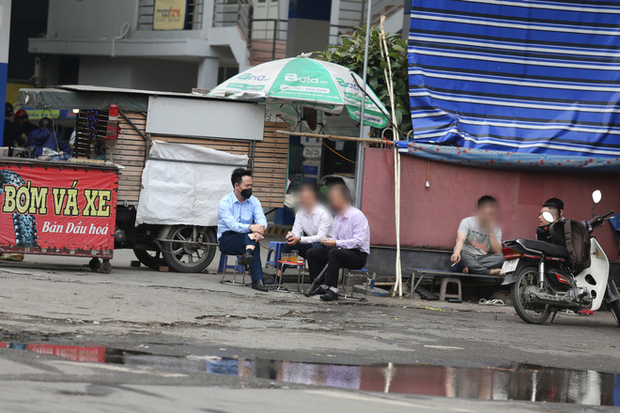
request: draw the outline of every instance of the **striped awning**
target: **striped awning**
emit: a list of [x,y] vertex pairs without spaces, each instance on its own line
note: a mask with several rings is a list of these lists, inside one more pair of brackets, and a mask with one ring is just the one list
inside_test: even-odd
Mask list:
[[571,156],[597,156],[614,158],[620,155],[620,1],[431,0],[413,0],[409,39],[409,77],[412,121],[415,141],[489,150]]

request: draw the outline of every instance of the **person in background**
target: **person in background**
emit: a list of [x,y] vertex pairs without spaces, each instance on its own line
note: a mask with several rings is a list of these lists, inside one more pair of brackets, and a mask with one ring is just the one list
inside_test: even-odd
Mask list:
[[456,245],[451,258],[452,263],[460,265],[464,273],[469,273],[485,275],[500,275],[501,267],[504,260],[501,246],[502,233],[498,226],[498,207],[496,199],[486,194],[477,201],[477,215],[462,219],[458,229]]
[[21,133],[19,127],[15,123],[11,121],[14,111],[12,104],[6,102],[5,107],[4,136],[4,140],[0,140],[0,146],[4,146],[13,147],[27,144],[27,137]]
[[309,267],[311,282],[321,273],[327,263],[328,266],[324,283],[318,286],[310,295],[320,295],[322,300],[329,301],[334,301],[338,299],[338,279],[341,268],[356,269],[363,268],[370,253],[370,230],[367,218],[359,209],[353,207],[350,193],[346,185],[338,184],[331,187],[329,193],[329,201],[332,211],[336,213],[334,221],[334,238],[323,237],[321,243],[323,247],[310,249],[307,253],[307,260]]
[[[306,258],[308,250],[321,247],[321,240],[324,238],[330,238],[333,234],[333,219],[331,213],[320,202],[320,191],[318,185],[310,181],[304,181],[298,186],[296,194],[298,210],[296,214],[294,224],[292,230],[286,235],[286,243],[281,252],[284,253],[289,253],[294,250],[299,251],[299,255]],[[286,267],[279,265],[275,275],[281,277]],[[267,283],[273,283],[274,279],[270,279]]]
[[554,197],[549,199],[543,204],[543,208],[545,206],[552,206],[558,209],[559,210],[559,214],[560,220],[564,221],[564,203],[561,199]]
[[74,150],[73,149],[75,145],[77,134],[76,130],[74,129],[70,135],[69,144],[72,150]]
[[239,265],[249,266],[252,280],[252,288],[258,291],[264,292],[268,291],[263,281],[263,274],[260,253],[260,242],[263,238],[267,223],[260,201],[252,195],[253,181],[251,171],[241,168],[237,168],[232,172],[231,181],[234,190],[223,197],[219,204],[218,211],[218,232],[217,237],[221,253],[227,255],[240,256]]
[[14,117],[16,125],[18,125],[21,133],[26,136],[26,141],[31,132],[32,132],[38,128],[29,121],[29,117],[28,113],[24,109],[20,109],[15,113]]
[[[548,200],[542,207],[539,214],[539,224],[536,230],[536,239],[539,240],[551,243],[553,243],[553,239],[550,232],[550,225],[561,220],[561,214],[560,210],[557,206],[557,203],[551,203],[550,204]],[[544,219],[543,214],[544,212],[548,212],[552,214],[554,220],[553,222],[549,222]]]
[[29,134],[28,139],[28,146],[31,146],[35,148],[34,155],[37,158],[42,156],[45,148],[58,152],[63,152],[71,154],[71,149],[68,143],[61,138],[53,129],[53,123],[50,118],[44,117],[39,122],[39,127]]

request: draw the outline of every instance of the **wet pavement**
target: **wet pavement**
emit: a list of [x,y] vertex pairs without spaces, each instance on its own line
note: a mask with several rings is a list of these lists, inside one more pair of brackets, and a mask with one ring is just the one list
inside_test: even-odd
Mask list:
[[458,304],[372,297],[365,303],[326,303],[296,294],[257,293],[252,289],[219,284],[219,275],[163,273],[129,267],[130,255],[118,253],[112,274],[91,273],[81,260],[56,260],[27,257],[27,263],[0,263],[0,412],[33,412],[136,411],[143,412],[197,411],[236,413],[342,411],[439,412],[600,412],[617,409],[619,403],[620,331],[609,312],[598,312],[589,317],[559,315],[554,323],[536,326],[523,323],[510,307],[487,307],[471,303]]
[[518,400],[522,401],[564,403],[597,406],[620,406],[620,375],[590,371],[555,368],[519,363],[498,366],[470,367],[461,367],[420,364],[393,364],[355,365],[303,362],[283,360],[195,355],[180,356],[98,346],[59,345],[43,343],[0,342],[0,349],[29,351],[40,355],[53,356],[74,362],[115,364],[140,369],[148,369],[172,373],[190,374],[199,372],[243,378],[262,379],[300,385],[322,386],[370,392],[405,394],[494,401]]

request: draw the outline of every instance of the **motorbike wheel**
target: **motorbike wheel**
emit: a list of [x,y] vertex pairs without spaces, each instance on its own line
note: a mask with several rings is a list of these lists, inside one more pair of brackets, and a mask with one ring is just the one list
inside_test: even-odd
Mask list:
[[173,240],[169,242],[162,242],[163,250],[163,257],[166,263],[173,271],[187,273],[194,273],[201,272],[206,269],[213,259],[216,251],[216,245],[200,245],[197,243],[207,243],[214,244],[217,242],[215,229],[207,227],[200,227],[189,225],[176,225],[162,231],[162,238]]
[[516,278],[516,282],[512,285],[511,294],[513,305],[517,313],[522,320],[530,324],[543,324],[549,317],[551,313],[551,309],[548,305],[538,304],[533,304],[528,302],[526,297],[527,291],[529,287],[537,287],[538,281],[538,268],[535,266],[530,266],[521,269]]
[[613,315],[618,325],[620,326],[620,300],[617,300],[617,301],[610,303],[607,304]]
[[151,251],[143,249],[133,249],[134,253],[136,257],[141,263],[150,268],[156,269],[165,264],[162,253],[159,249],[155,251]]
[[[607,304],[608,307],[612,313],[618,325],[620,326],[620,299],[615,301]],[[612,280],[610,280],[611,286],[613,288],[617,290],[616,283]]]

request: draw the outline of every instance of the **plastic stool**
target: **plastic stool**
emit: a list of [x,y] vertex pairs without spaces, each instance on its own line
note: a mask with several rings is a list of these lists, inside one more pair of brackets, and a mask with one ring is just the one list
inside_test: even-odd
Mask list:
[[[235,260],[235,265],[228,265],[228,257],[230,257],[226,255],[222,255],[225,257],[223,271],[223,275],[220,283],[238,286],[248,286],[249,284],[245,282],[247,271],[245,267],[239,264],[240,256],[235,257],[236,261]],[[225,280],[227,273],[227,269],[235,269],[232,280]],[[236,278],[238,274],[243,274],[242,281],[238,282]]]
[[[458,278],[454,278],[446,277],[442,278],[441,282],[439,300],[444,302],[448,298],[456,298],[462,301],[462,291],[461,280]],[[458,294],[449,294],[445,291],[447,291],[447,287],[449,283],[457,284],[457,288]]]
[[[364,297],[354,297],[355,279],[357,276],[364,275],[368,278],[369,276],[369,271],[365,268],[358,269],[354,269],[342,268],[342,284],[344,291],[344,298],[351,300],[364,300],[368,290],[368,285],[365,291]],[[349,295],[348,288],[350,288],[350,293]],[[350,284],[349,286],[346,284]]]
[[241,274],[245,271],[244,270],[243,266],[237,264],[233,265],[228,264],[228,255],[222,254],[221,254],[219,263],[218,268],[218,273],[226,273],[228,269],[232,269],[235,270],[236,268],[237,273]]
[[273,242],[273,241],[269,243],[269,248],[265,265],[265,269],[270,267],[275,268],[277,267],[277,262],[281,259],[282,251],[287,242]]

